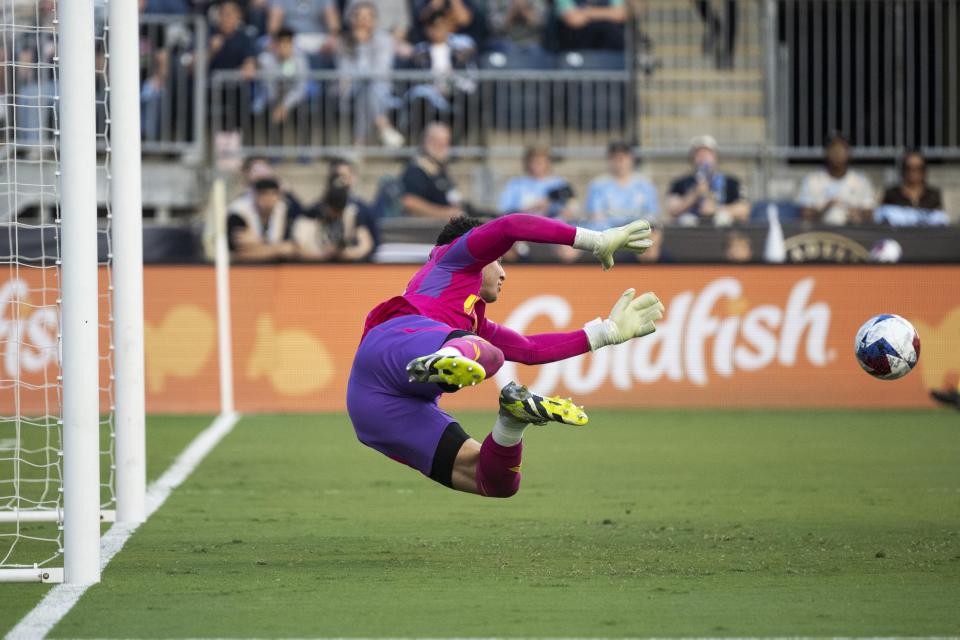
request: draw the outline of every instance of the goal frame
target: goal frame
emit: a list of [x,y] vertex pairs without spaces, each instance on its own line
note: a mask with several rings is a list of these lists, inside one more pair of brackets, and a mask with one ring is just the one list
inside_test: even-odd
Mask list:
[[93,0],[60,0],[57,4],[58,51],[57,55],[59,128],[54,134],[59,142],[59,186],[61,253],[59,260],[61,282],[59,339],[61,348],[63,496],[62,510],[0,512],[0,522],[56,522],[63,527],[63,567],[0,568],[0,582],[62,582],[87,585],[100,581],[100,522],[141,523],[145,518],[145,420],[141,170],[140,149],[138,11],[136,2],[109,0],[107,21],[109,89],[108,141],[110,185],[113,276],[112,296],[114,349],[112,355],[116,387],[113,410],[116,424],[116,510],[100,510],[100,485],[99,298],[96,98],[95,83],[95,17]]

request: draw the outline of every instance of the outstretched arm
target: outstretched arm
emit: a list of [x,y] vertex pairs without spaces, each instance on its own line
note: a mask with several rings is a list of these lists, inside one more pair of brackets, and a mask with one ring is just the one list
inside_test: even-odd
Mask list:
[[573,245],[577,234],[577,229],[565,223],[541,216],[519,213],[499,217],[472,230],[463,238],[467,249],[476,262],[483,266],[498,259],[508,251],[515,242],[521,241],[567,245]]
[[479,329],[478,335],[503,351],[505,360],[531,365],[542,364],[567,359],[590,351],[590,345],[585,330],[557,333],[548,333],[525,336],[507,327],[486,320]]
[[616,302],[608,318],[604,320],[598,318],[586,324],[583,329],[571,332],[538,334],[530,336],[524,336],[513,330],[485,319],[478,329],[478,335],[503,351],[505,360],[531,365],[548,363],[566,359],[607,346],[619,344],[634,338],[648,335],[656,330],[655,323],[663,317],[664,307],[654,293],[645,293],[638,297],[632,288],[624,292]]
[[651,246],[649,222],[637,220],[627,225],[599,232],[571,226],[563,222],[535,215],[517,213],[498,218],[472,230],[456,242],[461,245],[448,253],[440,260],[464,269],[478,271],[488,264],[500,258],[518,241],[565,245],[592,252],[601,262],[605,270],[613,265],[613,253],[618,250],[625,250],[641,253]]

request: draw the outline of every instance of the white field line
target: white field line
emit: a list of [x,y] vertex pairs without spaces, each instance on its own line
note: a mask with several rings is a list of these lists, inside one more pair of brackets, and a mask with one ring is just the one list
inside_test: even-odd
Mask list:
[[[284,638],[280,640],[957,640],[958,636],[908,636],[900,637],[892,636],[868,637],[825,636],[741,637],[677,637],[663,638],[655,636],[647,637],[618,637],[614,638],[600,637],[538,637],[509,636],[505,637],[460,637],[442,638],[416,637],[383,637],[373,638],[353,637],[345,638],[341,637],[329,638],[325,637],[317,638]],[[213,639],[189,638],[188,640],[262,640],[255,638],[219,638]]]
[[[186,480],[199,464],[233,428],[241,417],[238,413],[220,415],[188,445],[164,474],[149,486],[146,493],[146,518],[151,517],[162,505],[172,492]],[[70,610],[91,585],[87,584],[61,584],[52,588],[38,605],[31,611],[5,636],[5,640],[37,640],[45,637]],[[101,537],[101,572],[121,549],[138,527],[139,523],[116,523]]]

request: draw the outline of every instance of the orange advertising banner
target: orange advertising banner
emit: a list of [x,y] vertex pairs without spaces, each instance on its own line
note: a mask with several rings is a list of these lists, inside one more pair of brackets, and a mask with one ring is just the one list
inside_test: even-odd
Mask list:
[[[665,406],[732,407],[930,407],[927,389],[955,383],[960,375],[960,266],[620,266],[605,274],[598,267],[507,265],[508,277],[499,301],[487,308],[490,319],[524,333],[573,330],[596,316],[606,316],[618,295],[628,287],[657,292],[667,309],[655,335],[562,362],[532,367],[507,363],[493,382],[444,397],[446,408],[495,408],[497,387],[514,378],[544,393],[572,396],[589,407]],[[347,377],[366,313],[379,302],[402,291],[415,266],[282,265],[234,267],[231,272],[235,394],[238,410],[245,412],[343,411]],[[145,274],[145,316],[147,407],[152,413],[217,411],[219,398],[214,272],[209,266],[149,266]],[[55,351],[38,347],[55,338],[55,317],[34,318],[26,286],[11,279],[0,285],[3,381],[0,408],[8,414],[18,401],[22,415],[37,411],[52,398],[37,391],[55,372]],[[899,381],[877,381],[859,369],[853,355],[854,333],[867,318],[878,313],[898,313],[914,323],[922,340],[918,369]],[[17,374],[25,384],[11,385]]]

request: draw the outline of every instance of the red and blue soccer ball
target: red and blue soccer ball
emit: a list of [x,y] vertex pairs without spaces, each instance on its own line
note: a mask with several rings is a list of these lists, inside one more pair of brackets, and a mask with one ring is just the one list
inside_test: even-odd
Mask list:
[[909,373],[916,366],[920,353],[920,342],[918,334],[912,324],[900,316],[892,314],[882,314],[873,317],[863,324],[856,335],[855,352],[857,361],[866,372],[879,379],[890,380],[898,379]]

